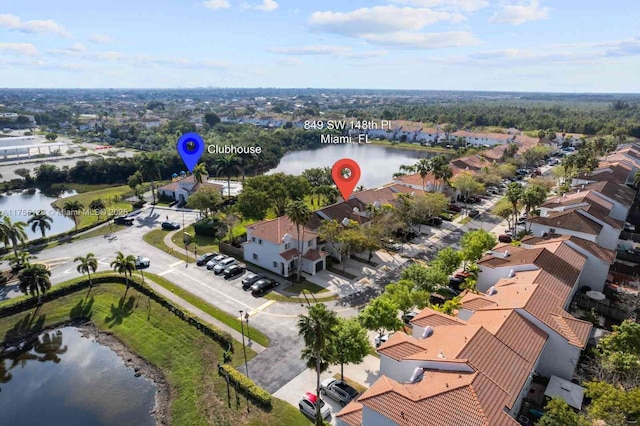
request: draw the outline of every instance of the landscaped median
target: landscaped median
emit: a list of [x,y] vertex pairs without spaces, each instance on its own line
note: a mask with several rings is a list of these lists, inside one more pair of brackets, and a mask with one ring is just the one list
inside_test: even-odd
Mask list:
[[176,250],[164,243],[164,239],[169,231],[161,229],[155,229],[144,234],[143,240],[149,244],[175,257],[188,263],[194,263],[195,261],[194,257],[186,255],[184,250]]
[[333,294],[327,289],[305,280],[301,283],[295,284],[285,288],[281,292],[273,291],[265,295],[264,298],[281,302],[302,303],[307,303],[326,302],[336,300],[337,296]]
[[[57,286],[43,296],[44,305],[36,308],[32,298],[22,297],[0,303],[0,335],[4,339],[36,334],[46,328],[56,327],[74,321],[90,320],[99,331],[107,332],[118,338],[131,350],[159,369],[170,389],[167,423],[179,425],[240,424],[308,425],[309,421],[293,407],[283,401],[271,398],[253,383],[241,382],[251,393],[259,396],[260,403],[252,403],[248,413],[245,401],[238,408],[234,396],[228,401],[226,380],[218,374],[218,365],[223,363],[223,354],[227,350],[229,335],[192,317],[141,283],[139,277],[134,277],[130,289],[125,288],[123,277],[112,273],[99,273],[92,276],[94,285],[89,289],[87,277],[80,277]],[[237,348],[231,355],[231,362],[225,369],[242,364],[245,358]],[[264,408],[267,398],[271,399],[271,408]],[[256,354],[247,347],[247,358]],[[230,370],[235,378],[238,371]]]

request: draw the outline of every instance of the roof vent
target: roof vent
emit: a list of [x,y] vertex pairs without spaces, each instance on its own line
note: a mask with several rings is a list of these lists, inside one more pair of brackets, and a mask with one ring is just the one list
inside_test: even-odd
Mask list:
[[374,208],[379,208],[381,207],[381,203],[379,201],[375,201],[373,204]]
[[505,250],[504,255],[505,258],[509,257],[510,254],[508,250]]
[[358,207],[353,207],[352,211],[357,214],[360,211]]
[[443,350],[439,351],[438,358],[443,359],[445,359],[445,355],[443,351],[441,351]]
[[515,272],[512,268],[509,272],[508,276],[509,278],[513,278],[515,276]]
[[492,296],[496,294],[497,292],[497,290],[495,286],[491,286],[487,291],[486,294],[490,296]]
[[422,339],[425,339],[429,337],[433,334],[434,330],[432,326],[426,326],[421,336]]
[[416,367],[413,372],[409,380],[409,383],[414,383],[421,380],[423,376],[424,372],[424,370],[420,367]]
[[350,223],[350,219],[346,217],[341,221],[341,224],[344,226],[348,226]]

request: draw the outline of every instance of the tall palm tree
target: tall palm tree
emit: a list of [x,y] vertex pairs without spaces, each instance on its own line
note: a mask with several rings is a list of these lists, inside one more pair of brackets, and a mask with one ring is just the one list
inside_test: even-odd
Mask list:
[[133,272],[136,268],[135,264],[136,260],[133,255],[125,255],[119,250],[116,254],[116,258],[110,264],[111,268],[115,271],[119,273],[124,275],[126,284],[126,291],[129,287],[129,277],[131,277]]
[[[301,261],[303,253],[304,237],[304,227],[308,221],[312,213],[310,209],[304,201],[298,200],[290,203],[286,208],[286,213],[290,220],[296,225],[298,246],[298,250],[299,252],[297,262],[297,279],[301,280]],[[302,227],[302,234],[299,232]]]
[[227,177],[228,189],[228,194],[230,197],[230,181],[232,176],[236,176],[239,171],[240,171],[239,160],[237,156],[232,154],[227,154],[229,155],[224,155],[216,159],[215,163],[216,165],[216,175],[222,175]]
[[93,253],[88,253],[85,257],[77,256],[74,260],[75,263],[78,263],[77,271],[83,275],[86,273],[88,276],[90,289],[92,287],[91,272],[95,273],[98,267],[98,261]]
[[31,260],[37,258],[26,251],[20,251],[17,255],[13,254],[9,256],[7,260],[14,270],[19,270],[24,266],[29,264]]
[[[316,390],[316,394],[320,400],[320,375],[327,368],[333,357],[331,340],[334,334],[334,330],[338,324],[338,319],[337,315],[334,311],[330,310],[322,303],[317,303],[309,308],[308,315],[300,315],[297,324],[299,335],[304,339],[305,347],[301,354],[302,359],[307,360],[307,365],[316,370],[317,379]],[[323,421],[320,411],[320,403],[316,404],[316,425],[321,425]]]
[[58,331],[59,332],[46,333],[38,338],[34,345],[34,352],[41,355],[37,360],[41,362],[52,361],[57,364],[61,362],[59,355],[66,353],[68,349],[67,345],[63,345],[63,337],[62,332]]
[[[442,188],[447,181],[451,178],[453,174],[447,158],[443,155],[439,155],[431,158],[431,167],[436,181],[442,181]],[[436,190],[440,188],[440,185],[436,185]]]
[[426,158],[422,158],[415,164],[414,168],[416,173],[417,173],[421,176],[423,183],[423,190],[426,190],[426,180],[425,182],[426,177],[432,170],[432,166],[430,160]]
[[71,216],[74,222],[76,231],[78,228],[78,222],[77,218],[79,215],[79,211],[85,207],[77,200],[67,200],[63,205],[63,209],[64,213]]
[[105,210],[105,206],[104,202],[100,199],[99,198],[91,201],[89,207],[91,210],[95,210],[97,213],[97,219],[99,222],[101,216],[101,212]]
[[26,223],[31,224],[31,230],[34,232],[39,228],[43,238],[45,238],[46,234],[46,230],[51,230],[51,224],[54,220],[49,216],[48,216],[44,210],[39,210],[41,211],[34,212],[30,218]]
[[516,225],[518,217],[519,208],[519,204],[522,198],[523,192],[522,186],[518,183],[512,181],[507,188],[506,197],[512,205],[514,218],[513,225],[513,235],[516,236]]
[[18,245],[28,239],[24,229],[27,225],[25,222],[20,221],[16,222],[12,222],[12,219],[8,216],[3,216],[0,225],[0,238],[6,247],[10,242],[14,252],[14,256],[18,258]]
[[151,153],[145,153],[141,156],[139,160],[140,168],[141,172],[145,178],[149,180],[151,185],[152,199],[153,204],[156,204],[155,185],[155,180],[160,178],[160,168],[164,163],[164,159],[161,155],[156,152]]
[[197,183],[202,183],[203,181],[203,176],[209,175],[208,174],[206,169],[206,165],[203,163],[198,163],[194,168],[192,172],[193,175]]
[[51,273],[44,265],[38,264],[27,264],[25,268],[21,270],[17,277],[19,281],[18,285],[21,291],[25,294],[29,294],[32,296],[37,296],[38,300],[38,304],[41,304],[41,295],[47,292],[51,287],[50,277]]

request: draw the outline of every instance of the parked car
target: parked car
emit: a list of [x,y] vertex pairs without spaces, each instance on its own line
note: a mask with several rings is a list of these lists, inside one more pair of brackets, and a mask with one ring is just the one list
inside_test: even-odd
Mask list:
[[242,283],[242,288],[245,290],[249,289],[250,287],[258,281],[265,278],[265,277],[259,274],[254,274],[252,273],[243,278]]
[[479,215],[481,213],[478,210],[474,209],[469,211],[468,216],[473,218]]
[[150,259],[142,256],[137,256],[135,260],[135,265],[136,269],[140,269],[147,268],[150,266]]
[[449,278],[449,288],[451,288],[457,291],[460,291],[460,287],[464,282],[464,278],[450,277]]
[[448,210],[455,212],[460,212],[462,211],[462,207],[458,206],[454,204],[450,204],[448,207]]
[[238,264],[234,264],[224,270],[223,274],[225,279],[229,280],[237,277],[243,274],[246,270],[246,268]]
[[253,295],[261,295],[266,293],[270,290],[278,286],[279,284],[278,282],[265,278],[254,283],[251,287],[251,291]]
[[115,224],[130,226],[134,224],[134,218],[126,216],[117,216],[113,218]]
[[173,230],[180,229],[180,224],[179,224],[176,222],[172,222],[164,221],[166,222],[162,222],[161,227],[165,230]]
[[426,224],[430,226],[437,226],[435,227],[442,225],[443,221],[442,218],[433,216],[434,217],[430,217],[427,221]]
[[510,235],[504,234],[502,234],[498,236],[498,241],[502,243],[510,243],[512,242],[512,238]]
[[329,408],[324,401],[318,398],[314,393],[306,392],[302,397],[299,402],[299,408],[302,413],[314,420],[316,419],[316,404],[320,404],[320,411],[321,417],[325,419],[331,417],[331,413]]
[[228,256],[220,254],[212,259],[206,263],[206,266],[208,270],[212,270],[219,262],[227,258],[228,258]]
[[625,222],[624,227],[624,231],[631,232],[635,232],[636,228],[635,225],[632,224],[628,222]]
[[213,270],[214,274],[219,275],[223,273],[227,268],[237,263],[236,259],[232,257],[226,257],[228,258],[222,260],[216,264],[213,268]]
[[358,396],[358,391],[354,388],[343,381],[332,378],[325,378],[320,384],[320,390],[321,394],[325,395],[335,400],[343,407],[353,400]]
[[213,252],[210,253],[207,253],[202,255],[197,259],[196,263],[199,267],[205,265],[211,260],[220,254]]
[[410,312],[404,315],[403,316],[403,320],[405,324],[409,327],[412,327],[411,321],[419,314],[416,312]]
[[379,334],[375,337],[374,341],[376,349],[377,348],[379,347],[389,339],[389,335],[387,334]]

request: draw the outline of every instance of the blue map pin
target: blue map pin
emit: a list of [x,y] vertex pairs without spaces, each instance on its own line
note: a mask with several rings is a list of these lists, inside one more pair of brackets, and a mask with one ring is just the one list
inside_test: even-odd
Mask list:
[[204,152],[205,145],[201,136],[194,132],[184,133],[178,140],[176,147],[177,151],[188,169],[191,173]]

